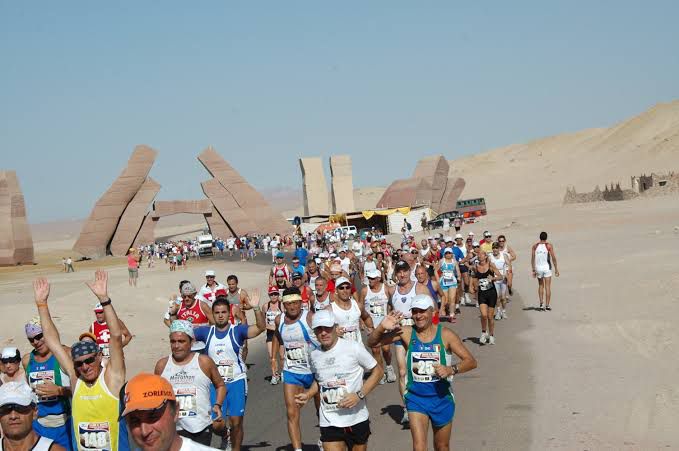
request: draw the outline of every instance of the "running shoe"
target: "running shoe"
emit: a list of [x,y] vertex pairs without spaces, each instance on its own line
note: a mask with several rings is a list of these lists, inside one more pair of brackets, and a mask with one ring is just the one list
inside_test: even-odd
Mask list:
[[510,287],[508,287],[508,292],[510,296],[513,295],[512,288]]
[[455,310],[455,314],[461,314],[461,310],[460,310],[459,306],[456,306]]
[[544,308],[542,303],[541,303],[538,308],[539,311],[544,311]]
[[379,383],[379,385],[384,385],[386,382],[387,381],[386,374],[383,374],[383,375],[380,380]]
[[495,340],[494,336],[490,335],[492,336],[489,336],[489,344],[491,345],[495,345]]
[[497,310],[494,316],[494,319],[497,320],[501,320],[502,318],[500,310]]
[[546,310],[549,311],[551,311],[552,310],[550,306],[546,306]]
[[387,379],[386,379],[388,383],[392,383],[396,382],[397,378],[394,370],[392,366],[390,365],[386,367],[386,373]]
[[508,319],[508,316],[505,309],[503,309],[502,312],[501,317],[502,315],[502,319]]
[[404,411],[403,416],[401,420],[401,424],[404,425],[409,424],[409,422],[408,411],[407,411],[404,406]]
[[486,344],[487,340],[488,334],[484,332],[482,332],[481,337],[480,335],[479,342],[482,344]]
[[277,385],[279,383],[279,379],[277,375],[273,375],[271,378],[270,384],[273,385]]

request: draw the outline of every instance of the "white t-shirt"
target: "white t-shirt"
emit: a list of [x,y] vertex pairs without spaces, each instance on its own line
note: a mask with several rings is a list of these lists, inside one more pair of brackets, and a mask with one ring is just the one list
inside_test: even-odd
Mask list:
[[182,444],[179,451],[208,451],[217,450],[219,449],[203,445],[182,436]]
[[349,427],[364,421],[368,419],[369,415],[365,400],[361,400],[351,409],[337,407],[337,403],[348,393],[356,393],[362,388],[364,371],[373,369],[378,363],[362,344],[339,337],[333,348],[325,352],[321,348],[315,349],[310,354],[311,368],[320,390],[321,400],[319,411],[319,426],[324,427]]
[[342,268],[342,270],[349,274],[350,265],[351,261],[348,257],[346,257],[340,261],[340,264]]
[[359,257],[362,256],[363,252],[363,243],[360,241],[354,241],[352,245],[352,251],[353,249],[355,255]]

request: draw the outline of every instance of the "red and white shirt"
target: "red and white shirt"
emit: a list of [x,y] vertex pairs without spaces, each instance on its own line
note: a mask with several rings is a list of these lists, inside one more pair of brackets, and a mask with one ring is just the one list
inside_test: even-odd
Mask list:
[[109,347],[110,337],[111,337],[109,328],[106,322],[101,323],[94,321],[90,329],[92,333],[96,338],[96,342],[104,357],[110,357],[110,352]]
[[215,282],[215,286],[211,288],[208,284],[202,286],[196,297],[197,300],[205,302],[211,306],[215,300],[217,296],[227,295],[227,287],[218,282]]
[[209,325],[209,320],[207,316],[202,309],[200,301],[196,300],[192,307],[188,308],[182,303],[181,307],[177,313],[177,319],[181,320],[185,320],[191,323],[195,327],[205,325]]

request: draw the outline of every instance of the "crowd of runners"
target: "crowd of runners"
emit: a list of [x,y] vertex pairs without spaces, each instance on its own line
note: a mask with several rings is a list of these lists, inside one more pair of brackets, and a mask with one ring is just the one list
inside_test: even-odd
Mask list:
[[[169,338],[169,353],[148,367],[149,372],[128,377],[124,349],[134,336],[119,318],[108,290],[108,273],[99,270],[88,285],[96,300],[93,322],[69,348],[62,343],[49,305],[50,283],[44,278],[35,279],[33,289],[37,315],[25,324],[26,337],[32,349],[23,356],[17,347],[3,348],[0,371],[0,425],[3,435],[0,450],[195,450],[208,449],[217,434],[220,449],[241,450],[248,388],[247,363],[249,341],[264,333],[270,364],[272,385],[282,384],[289,440],[295,451],[302,449],[300,410],[312,400],[320,425],[319,450],[367,450],[371,418],[366,401],[378,385],[397,383],[392,395],[403,404],[402,423],[410,426],[413,450],[428,450],[429,429],[433,431],[434,449],[448,450],[456,404],[451,383],[456,374],[473,370],[478,364],[453,328],[442,324],[461,321],[463,305],[478,306],[480,321],[479,344],[497,344],[495,321],[507,321],[517,255],[504,236],[485,231],[478,241],[473,232],[463,235],[459,232],[451,236],[434,235],[417,242],[405,226],[400,246],[394,246],[378,233],[357,239],[329,234],[310,234],[286,240],[275,236],[265,244],[274,262],[266,275],[266,294],[240,288],[236,274],[219,282],[216,271],[208,270],[200,283],[182,279],[156,329],[166,328]],[[538,281],[539,310],[551,310],[551,277],[559,275],[554,249],[543,231],[531,250],[531,268]],[[185,251],[175,242],[157,246],[169,255]],[[136,258],[149,249],[130,252]],[[286,258],[285,249],[295,250]],[[250,384],[266,383],[255,379]]]

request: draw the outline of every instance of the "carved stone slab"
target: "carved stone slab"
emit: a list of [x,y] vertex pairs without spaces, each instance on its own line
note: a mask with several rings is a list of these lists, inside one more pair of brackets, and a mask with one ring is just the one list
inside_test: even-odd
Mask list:
[[113,238],[110,245],[110,251],[113,256],[125,256],[134,242],[149,208],[160,189],[161,185],[151,178],[148,177],[128,205],[121,217]]
[[28,224],[24,198],[15,171],[0,171],[0,266],[7,266],[21,264],[32,264],[34,260],[34,251],[31,230]]
[[352,167],[351,157],[348,155],[334,155],[330,157],[331,184],[332,200],[332,208],[334,213],[345,213],[354,211]]
[[309,216],[321,214],[327,214],[331,212],[330,206],[328,200],[328,191],[322,161],[320,157],[311,157],[307,158],[300,158],[299,163],[302,174],[303,184],[303,199],[304,215]]

